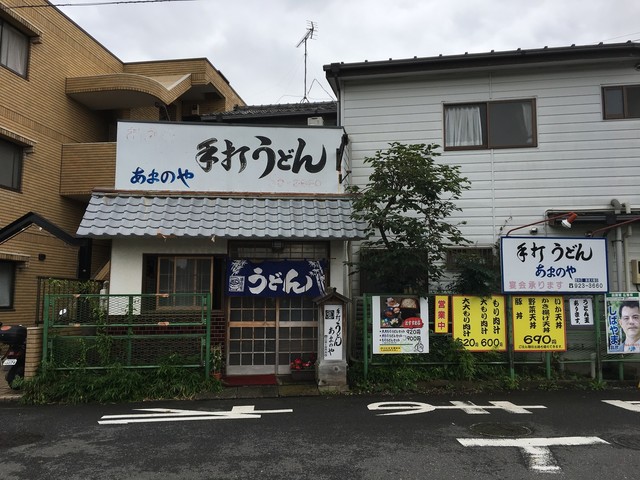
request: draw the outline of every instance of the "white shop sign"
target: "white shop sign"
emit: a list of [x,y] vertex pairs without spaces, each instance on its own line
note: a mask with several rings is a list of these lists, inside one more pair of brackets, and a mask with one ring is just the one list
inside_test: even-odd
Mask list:
[[501,237],[501,253],[503,293],[606,293],[608,289],[607,248],[605,238],[578,238],[526,237]]
[[341,193],[337,163],[337,152],[341,145],[344,129],[335,127],[267,127],[208,124],[195,124],[118,122],[115,189],[139,191],[295,193],[302,194]]

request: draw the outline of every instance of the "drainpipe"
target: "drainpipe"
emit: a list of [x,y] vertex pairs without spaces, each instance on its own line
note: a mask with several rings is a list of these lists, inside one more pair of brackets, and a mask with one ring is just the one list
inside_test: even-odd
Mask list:
[[[616,262],[616,272],[617,290],[620,292],[626,291],[626,282],[624,264],[625,249],[623,244],[622,229],[620,226],[615,229],[615,241],[613,239]],[[621,213],[621,203],[616,199],[612,199],[610,203],[613,206],[616,217]]]
[[[632,225],[626,225],[626,232],[623,238],[624,262],[623,271],[624,269],[624,275],[625,289],[622,291],[630,291],[630,287],[629,268],[630,262],[629,255],[628,240],[632,233],[631,234]],[[625,212],[627,215],[631,214],[631,206],[627,203],[624,204]]]

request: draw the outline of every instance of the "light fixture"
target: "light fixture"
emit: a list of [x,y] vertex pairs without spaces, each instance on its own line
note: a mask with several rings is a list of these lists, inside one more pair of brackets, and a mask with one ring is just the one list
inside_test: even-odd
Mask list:
[[572,223],[577,219],[578,215],[573,212],[569,212],[547,218],[543,220],[516,227],[512,229],[507,232],[506,236],[508,236],[513,232],[520,229],[543,223],[545,223],[562,218],[564,219],[560,223],[563,227],[567,228],[571,228]]
[[592,231],[586,232],[585,236],[588,237],[592,237],[597,233],[601,233],[621,226],[639,221],[640,221],[640,217],[636,217],[629,220],[624,221],[616,224],[611,225],[598,229]]
[[577,218],[578,215],[575,213],[570,213],[568,217],[561,221],[561,225],[566,228],[571,228],[572,224]]

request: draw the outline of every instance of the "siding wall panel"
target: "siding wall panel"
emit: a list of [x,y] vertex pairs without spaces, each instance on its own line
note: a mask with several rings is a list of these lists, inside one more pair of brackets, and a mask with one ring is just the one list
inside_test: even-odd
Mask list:
[[526,98],[535,98],[539,147],[529,148],[443,152],[438,161],[461,166],[461,171],[472,183],[470,191],[464,193],[459,205],[464,211],[453,216],[453,221],[474,219],[461,229],[470,241],[491,245],[497,240],[502,225],[515,226],[543,219],[547,209],[606,209],[612,198],[619,198],[640,209],[640,190],[637,186],[640,175],[640,120],[603,121],[602,116],[601,86],[640,82],[637,72],[611,64],[605,68],[570,67],[559,69],[452,77],[438,76],[418,78],[351,82],[347,80],[342,89],[342,123],[349,135],[352,161],[352,182],[366,184],[370,171],[361,160],[388,146],[390,142],[443,144],[443,104],[450,103]]

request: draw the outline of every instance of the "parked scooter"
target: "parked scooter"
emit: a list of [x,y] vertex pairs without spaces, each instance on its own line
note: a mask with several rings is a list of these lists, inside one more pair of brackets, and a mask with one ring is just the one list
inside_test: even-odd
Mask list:
[[0,343],[8,346],[8,350],[2,355],[1,362],[4,371],[8,371],[5,377],[8,384],[13,388],[13,383],[16,377],[24,377],[25,366],[26,348],[27,328],[21,325],[3,326],[0,321]]

